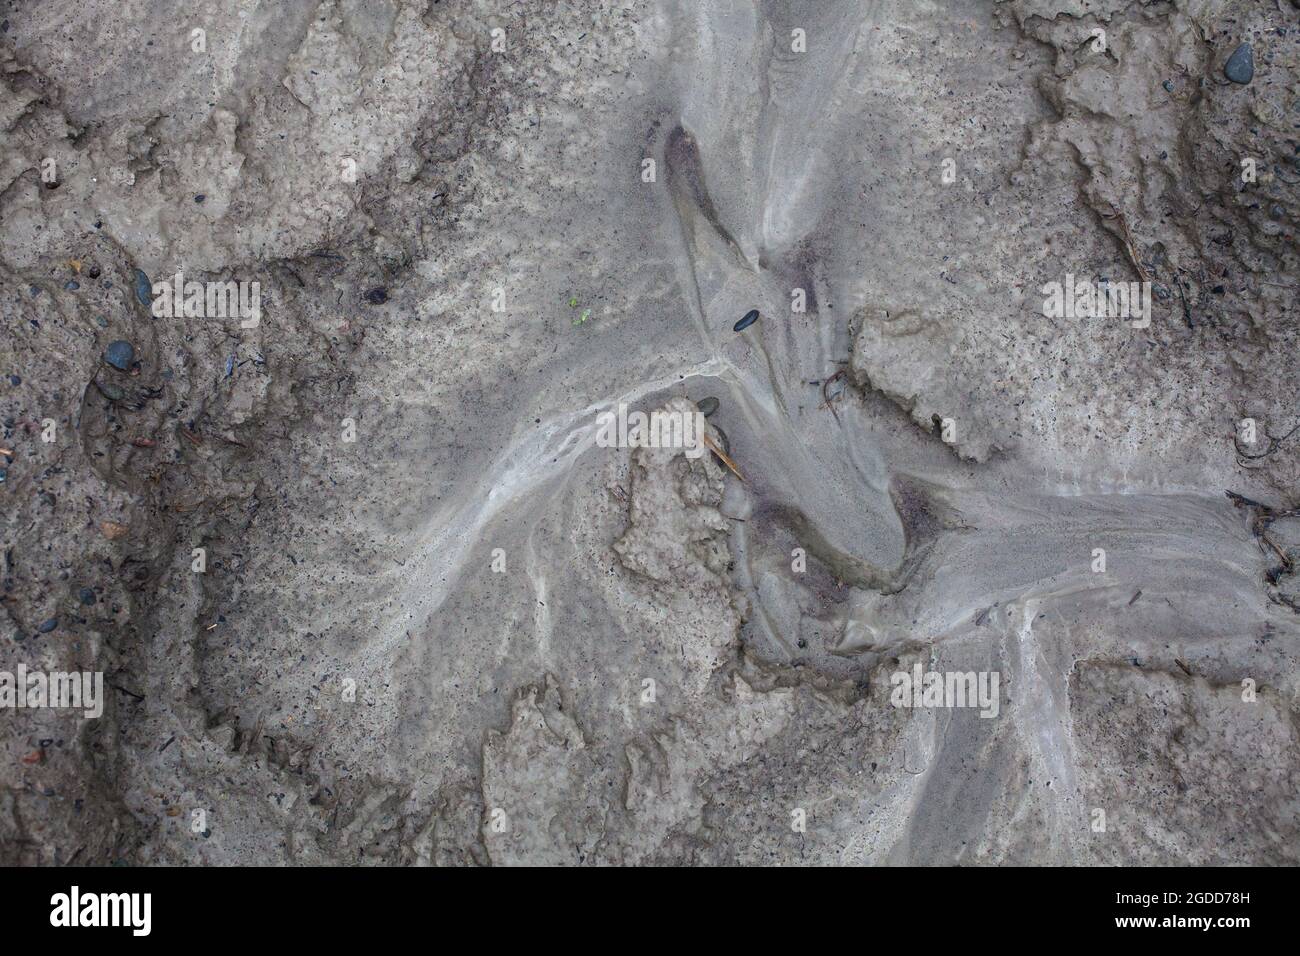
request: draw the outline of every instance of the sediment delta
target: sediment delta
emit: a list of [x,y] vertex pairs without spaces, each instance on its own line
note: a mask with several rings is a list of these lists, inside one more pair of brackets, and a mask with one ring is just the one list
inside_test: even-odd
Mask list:
[[[0,862],[21,864],[1297,863],[1300,841],[1297,351],[1300,8],[1293,0],[1048,0],[759,2],[316,0],[260,5],[19,0],[0,23],[0,499],[5,523],[0,671],[104,673],[104,715],[25,707],[0,718]],[[670,447],[601,448],[599,416],[619,408],[707,416],[705,456]],[[891,677],[922,672],[996,689],[996,706],[893,706]],[[1149,317],[1045,308],[1070,279],[1149,293]],[[178,274],[204,285],[203,315],[158,316],[155,284]],[[212,287],[258,290],[259,321],[205,312]]]

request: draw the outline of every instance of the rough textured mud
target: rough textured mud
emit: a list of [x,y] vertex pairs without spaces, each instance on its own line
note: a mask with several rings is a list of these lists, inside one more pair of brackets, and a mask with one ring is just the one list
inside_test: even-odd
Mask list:
[[[306,0],[280,3],[15,0],[0,10],[0,497],[3,526],[0,670],[103,671],[107,697],[101,718],[57,708],[0,710],[0,863],[508,865],[512,864],[1295,863],[1299,844],[1299,377],[1300,6],[1292,0],[819,0],[818,4],[665,0]],[[716,395],[708,439],[733,462],[672,448],[603,447],[597,416],[620,407],[687,414]],[[1045,315],[1043,287],[1066,279],[1151,283],[1151,322]],[[261,319],[155,316],[151,297],[177,271],[197,282],[258,282]],[[964,706],[899,706],[893,686],[913,669],[998,676],[995,716]],[[1247,41],[1256,67],[1249,84],[1228,80],[1224,64]],[[102,358],[119,339],[134,349],[125,371]]]

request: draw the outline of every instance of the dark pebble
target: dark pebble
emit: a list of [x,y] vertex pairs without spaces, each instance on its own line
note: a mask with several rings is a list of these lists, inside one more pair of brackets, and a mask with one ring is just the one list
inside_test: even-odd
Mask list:
[[199,194],[194,197],[194,203],[202,204],[205,201],[206,197],[204,194]]
[[697,406],[699,410],[706,418],[711,416],[718,410],[720,403],[718,399],[714,397],[706,397],[698,402]]
[[134,291],[139,302],[144,306],[148,307],[152,305],[152,284],[147,274],[137,268],[134,273]]
[[0,484],[3,484],[7,479],[7,469],[0,469]]
[[382,287],[376,287],[365,293],[365,300],[371,304],[378,305],[385,303],[388,299],[388,294],[386,289]]
[[20,376],[16,374],[9,375],[9,381],[12,386],[17,386],[21,385],[22,381]]
[[38,630],[41,633],[49,633],[55,630],[58,626],[58,622],[56,618],[46,619],[39,627]]
[[734,325],[733,329],[736,333],[742,331],[756,322],[759,317],[759,310],[752,310]]
[[80,286],[78,282],[74,280],[69,280],[65,285],[65,291],[75,291],[79,290]]
[[79,592],[79,598],[84,605],[90,606],[96,604],[96,596],[94,591],[87,587],[82,587]]
[[104,361],[115,368],[122,371],[129,371],[134,358],[134,349],[130,342],[123,340],[117,340],[109,344],[104,354]]
[[1174,86],[1171,80],[1165,80],[1162,85],[1166,92],[1173,94],[1174,90]]
[[1252,81],[1254,74],[1253,50],[1249,43],[1242,43],[1229,58],[1224,68],[1224,72],[1228,79],[1235,83],[1245,85]]

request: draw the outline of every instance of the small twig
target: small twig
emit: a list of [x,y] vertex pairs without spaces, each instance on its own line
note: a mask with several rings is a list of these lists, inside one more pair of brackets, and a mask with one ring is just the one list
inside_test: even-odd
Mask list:
[[138,701],[145,701],[144,697],[126,689],[117,684],[110,683],[110,686],[119,691],[128,695]]
[[1150,277],[1142,265],[1138,256],[1135,242],[1126,219],[1112,204],[1112,216],[1102,218],[1112,218],[1117,219],[1123,233],[1122,240],[1130,260],[1137,272],[1141,281],[1150,282]]
[[1184,285],[1181,276],[1175,271],[1174,278],[1178,286],[1184,320],[1189,328],[1195,328],[1195,324],[1192,318],[1187,302]]
[[745,480],[732,459],[706,434],[703,437],[706,445],[743,483]]

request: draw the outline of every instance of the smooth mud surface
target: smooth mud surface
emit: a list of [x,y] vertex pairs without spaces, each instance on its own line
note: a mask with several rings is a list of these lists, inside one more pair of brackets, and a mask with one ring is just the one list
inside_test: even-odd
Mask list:
[[[11,863],[709,864],[1294,863],[1300,858],[1300,579],[1297,238],[1300,172],[1300,9],[1293,0],[907,0],[550,2],[17,0],[0,24],[0,393],[4,559],[0,670],[103,671],[107,697],[102,718],[56,708],[0,711],[0,861]],[[728,457],[599,442],[602,412],[693,412],[709,396],[708,441]],[[149,299],[180,271],[189,281],[259,283],[259,317],[158,317]],[[1147,316],[1055,315],[1044,287],[1078,281],[1147,285]],[[958,677],[971,694],[926,699],[914,676]],[[1255,73],[1229,80],[1224,64],[1249,41]]]

